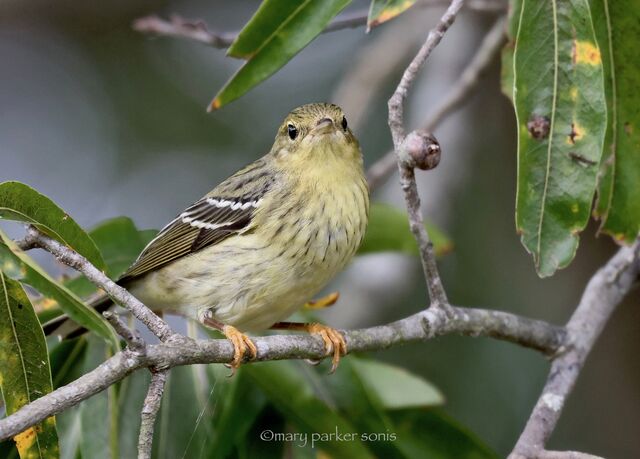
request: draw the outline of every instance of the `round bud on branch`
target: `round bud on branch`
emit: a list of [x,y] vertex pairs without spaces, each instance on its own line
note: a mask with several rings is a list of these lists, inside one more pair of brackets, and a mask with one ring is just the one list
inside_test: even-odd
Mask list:
[[403,141],[402,148],[405,157],[406,165],[413,168],[418,168],[422,170],[429,170],[434,168],[439,164],[441,156],[441,149],[438,141],[432,134],[422,130],[417,130],[409,133]]

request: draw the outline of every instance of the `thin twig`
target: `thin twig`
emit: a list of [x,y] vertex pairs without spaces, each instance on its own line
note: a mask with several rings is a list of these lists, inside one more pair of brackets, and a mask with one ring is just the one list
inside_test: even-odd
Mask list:
[[[167,21],[154,14],[136,19],[131,27],[138,32],[153,35],[186,39],[219,49],[224,49],[229,47],[237,37],[239,32],[217,32],[209,29],[203,20],[187,20],[176,14],[172,14]],[[351,28],[361,27],[367,25],[368,8],[356,11],[343,13],[328,24],[322,33],[326,33]],[[476,11],[495,12],[504,11],[506,7],[506,2],[498,0],[477,0],[469,1],[467,7]],[[416,6],[430,7],[448,5],[448,0],[423,0]]]
[[32,245],[47,250],[63,263],[82,273],[86,278],[108,294],[117,303],[130,311],[133,315],[147,326],[161,341],[174,340],[186,340],[187,338],[173,332],[168,324],[122,287],[116,284],[81,255],[43,233],[33,226],[28,226],[25,240]]
[[388,85],[390,75],[396,74],[406,63],[408,57],[413,56],[417,43],[422,43],[425,31],[424,24],[432,12],[415,11],[405,15],[399,20],[392,20],[373,36],[368,38],[363,46],[358,48],[357,52],[351,56],[350,61],[328,101],[334,102],[342,108],[347,115],[348,123],[353,132],[359,132],[363,122],[369,119],[369,115],[374,111],[377,99],[381,93],[385,91]]
[[[491,64],[495,56],[504,42],[506,17],[502,16],[496,20],[490,31],[486,35],[477,51],[458,79],[436,107],[428,116],[427,120],[423,124],[423,128],[430,133],[450,114],[456,110],[464,103],[469,100],[469,96],[477,86],[481,76]],[[374,190],[386,180],[397,167],[397,158],[394,150],[388,152],[368,169],[367,178],[370,190]]]
[[561,453],[544,451],[545,444],[554,430],[566,400],[572,390],[589,353],[612,313],[635,282],[640,271],[640,263],[638,259],[640,248],[640,242],[636,242],[632,247],[624,247],[602,268],[589,281],[578,306],[567,325],[568,341],[566,352],[560,354],[552,363],[548,379],[541,395],[509,459],[517,459],[535,457],[560,457]]
[[405,136],[404,125],[404,101],[416,77],[418,72],[431,53],[440,42],[446,32],[453,23],[464,2],[461,0],[453,0],[434,28],[430,30],[426,40],[412,61],[405,70],[401,79],[394,93],[388,102],[389,110],[389,123],[394,143],[394,145],[398,150]]
[[421,206],[419,194],[417,188],[414,169],[407,167],[403,164],[400,164],[400,182],[405,198],[411,230],[418,243],[423,269],[431,303],[436,306],[447,307],[448,301],[438,270],[436,260],[435,251],[425,228],[420,207]]
[[482,75],[492,63],[494,59],[506,41],[505,29],[507,20],[506,16],[501,16],[494,23],[492,27],[483,39],[477,51],[468,65],[463,71],[459,78],[443,100],[442,104],[436,107],[424,123],[424,129],[431,131],[449,114],[456,109],[468,99],[469,94],[477,85]]
[[[168,21],[161,18],[155,15],[151,15],[134,20],[132,28],[138,32],[177,38],[182,38],[198,42],[205,45],[220,49],[228,48],[237,37],[238,32],[219,33],[209,29],[204,21],[200,20],[191,21],[183,18],[177,15],[171,15]],[[368,10],[360,10],[355,12],[345,13],[339,16],[324,29],[323,33],[336,31],[348,28],[360,27],[366,25]]]
[[[566,339],[563,328],[544,322],[500,311],[453,307],[448,311],[430,308],[398,321],[382,326],[343,332],[350,352],[361,352],[385,349],[397,345],[423,341],[446,335],[455,334],[475,337],[484,336],[508,341],[552,355],[560,349]],[[7,439],[50,416],[54,415],[71,407],[116,383],[140,368],[151,368],[162,370],[181,365],[219,363],[229,363],[233,358],[234,350],[232,344],[226,339],[194,340],[188,344],[162,343],[148,346],[144,354],[133,352],[127,349],[116,354],[93,370],[74,381],[30,403],[4,419],[0,419],[0,441]],[[258,349],[257,361],[292,359],[321,359],[325,357],[325,349],[321,338],[307,335],[274,335],[252,338]]]
[[141,413],[141,423],[138,444],[138,459],[150,459],[151,457],[155,422],[161,405],[161,401],[166,381],[168,374],[168,370],[161,370],[163,371],[152,372],[152,375],[147,394],[144,401]]
[[124,324],[124,323],[118,316],[118,315],[110,311],[104,311],[102,314],[105,318],[112,326],[117,333],[124,339],[130,349],[135,352],[144,352],[146,346],[144,341],[137,330],[132,330]]
[[540,452],[536,457],[536,459],[604,459],[602,457],[585,453],[573,451],[545,451]]
[[151,15],[139,18],[133,22],[132,27],[137,32],[169,37],[186,39],[219,49],[224,49],[229,47],[233,42],[237,36],[237,32],[225,33],[218,33],[209,30],[205,22],[201,20],[187,20],[176,14],[171,14],[169,20],[165,20],[156,15]]
[[363,27],[367,24],[368,8],[351,12],[347,12],[340,15],[328,24],[322,33],[326,33],[351,28]]
[[14,240],[15,245],[20,249],[23,251],[28,251],[37,248],[37,244],[27,238],[25,238],[18,240]]
[[422,263],[431,302],[435,306],[446,307],[448,302],[437,268],[433,246],[425,229],[420,207],[420,199],[417,188],[414,170],[404,159],[404,148],[403,144],[405,139],[404,116],[404,104],[408,91],[412,85],[420,69],[433,50],[439,43],[446,32],[453,23],[463,4],[463,0],[452,0],[451,4],[434,28],[429,33],[427,39],[405,71],[394,93],[388,101],[389,113],[388,122],[392,136],[400,173],[400,183],[404,193],[411,229],[418,243],[420,250]]

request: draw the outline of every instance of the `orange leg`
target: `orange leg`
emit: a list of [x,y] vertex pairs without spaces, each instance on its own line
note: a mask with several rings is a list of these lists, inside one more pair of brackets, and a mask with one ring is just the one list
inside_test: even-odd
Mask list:
[[310,302],[305,303],[304,307],[308,309],[322,309],[331,306],[336,303],[339,298],[339,292],[334,292],[316,300],[308,301]]
[[218,330],[222,332],[232,344],[234,348],[234,357],[229,365],[232,369],[231,377],[239,367],[247,354],[248,354],[250,360],[254,360],[257,355],[257,348],[251,339],[234,327],[229,325],[225,325],[208,317],[203,320],[204,325],[205,325]]
[[317,323],[278,322],[271,327],[271,329],[281,330],[304,331],[311,334],[320,336],[324,342],[325,348],[325,355],[332,355],[332,365],[330,373],[334,373],[339,364],[340,358],[347,353],[347,345],[342,333],[333,328]]

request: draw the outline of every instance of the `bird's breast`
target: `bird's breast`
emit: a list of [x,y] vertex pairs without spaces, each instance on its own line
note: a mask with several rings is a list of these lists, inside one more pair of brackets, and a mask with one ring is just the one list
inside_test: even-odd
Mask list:
[[296,269],[301,277],[317,277],[318,282],[326,282],[345,266],[355,253],[363,238],[367,223],[369,202],[366,183],[361,175],[342,182],[334,180],[314,180],[302,181],[296,185],[302,189],[289,191],[299,199],[288,201],[284,195],[280,202],[288,202],[275,212],[277,218],[271,219],[267,232],[276,245],[281,247],[279,257],[287,259],[293,269]]

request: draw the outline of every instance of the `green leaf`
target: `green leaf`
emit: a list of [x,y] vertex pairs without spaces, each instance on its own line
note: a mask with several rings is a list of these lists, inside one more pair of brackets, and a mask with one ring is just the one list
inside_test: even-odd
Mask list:
[[[118,394],[119,417],[118,422],[118,435],[119,457],[124,458],[133,458],[137,457],[137,442],[141,419],[140,420],[141,409],[149,387],[150,379],[150,372],[146,371],[139,371],[132,374],[120,383]],[[185,424],[184,429],[190,429]]]
[[[4,459],[18,459],[19,456],[14,442],[9,441],[0,442],[0,456]],[[277,459],[280,459],[281,455],[280,457]]]
[[[52,391],[51,373],[45,338],[32,305],[19,283],[6,278],[0,270],[0,386],[7,414],[12,414],[23,406]],[[41,423],[15,436],[16,446],[21,458],[55,458],[59,456],[58,440],[54,417],[50,417]]]
[[415,0],[372,0],[370,6],[367,22],[367,32],[385,22],[396,17],[408,9],[415,4]]
[[402,442],[406,457],[423,457],[431,459],[496,459],[500,457],[474,435],[437,409],[409,409],[393,411],[389,413],[396,430],[394,431],[397,441]]
[[444,404],[444,398],[440,391],[430,383],[402,368],[374,360],[355,358],[350,361],[355,371],[364,384],[380,401],[384,409],[396,409],[416,407],[426,407]]
[[[257,389],[251,378],[245,373],[244,367],[239,369],[233,378],[229,378],[230,370],[220,365],[205,365],[191,366],[193,381],[193,392],[199,396],[196,404],[200,409],[199,417],[201,421],[197,429],[191,428],[192,436],[190,444],[184,447],[184,454],[191,452],[193,456],[199,451],[207,451],[207,455],[212,458],[233,457],[253,457],[255,454],[242,455],[257,444],[260,446],[260,457],[269,457],[265,450],[266,444],[260,440],[259,431],[251,437],[247,437],[251,430],[257,428],[257,421],[267,404],[267,400],[263,393]],[[199,325],[193,321],[189,321],[187,331],[188,336],[195,339],[198,335]],[[218,337],[217,333],[203,328],[204,332],[211,337]],[[199,440],[195,438],[199,430],[202,436]],[[274,419],[270,417],[269,422],[273,425]],[[275,457],[282,457],[281,453]],[[268,448],[271,453],[273,448]]]
[[227,378],[229,370],[219,366],[211,365],[207,367],[211,383],[218,385],[218,390],[215,396],[216,407],[213,422],[214,433],[205,449],[211,458],[228,457],[234,448],[246,442],[246,436],[266,406],[266,399],[261,391],[257,390],[252,381],[244,371],[238,371],[234,378]]
[[[201,405],[195,392],[194,375],[191,369],[187,367],[177,367],[172,369],[168,375],[160,411],[157,418],[153,445],[158,459],[168,459],[186,457],[198,457],[203,445],[211,435],[210,414],[215,407],[218,394],[217,387],[213,387],[214,393],[212,397],[213,403],[210,407]],[[200,413],[204,416],[199,420]]]
[[578,235],[587,224],[596,186],[596,177],[602,152],[606,123],[606,107],[604,93],[602,59],[596,42],[587,0],[553,0],[542,2],[520,0],[521,4],[513,7],[521,13],[511,19],[517,22],[513,62],[513,93],[518,129],[518,170],[516,216],[516,225],[524,246],[533,256],[538,274],[542,277],[551,275],[558,269],[567,266],[574,257],[578,243]]
[[[43,297],[38,299],[34,300],[34,306],[37,311],[37,315],[39,320],[41,324],[44,324],[64,314],[64,313],[58,306],[57,302],[45,297]],[[20,269],[20,267],[16,265],[12,265],[18,269]],[[15,276],[8,276],[13,278]],[[20,277],[22,275],[17,275]]]
[[81,458],[79,448],[82,430],[81,425],[80,406],[76,406],[62,412],[56,416],[57,425],[61,448],[61,452],[60,459],[77,459]]
[[[306,368],[305,371],[318,398],[328,399],[328,404],[336,406],[341,414],[353,423],[359,438],[370,433],[385,433],[394,431],[394,427],[380,399],[358,372],[355,363],[359,359],[354,356],[343,358],[339,367],[333,376]],[[375,457],[407,457],[403,454],[401,442],[393,441],[387,441],[381,438],[381,441],[366,441],[367,447]]]
[[[412,457],[404,453],[404,443],[396,438],[392,440],[391,435],[396,429],[388,415],[382,398],[386,398],[394,390],[401,391],[407,388],[402,380],[398,381],[398,386],[391,386],[384,388],[372,381],[381,376],[385,379],[386,369],[386,364],[361,359],[355,356],[349,356],[342,359],[341,363],[335,374],[327,375],[325,370],[312,369],[307,366],[299,366],[298,369],[307,377],[308,385],[314,389],[315,396],[337,410],[344,417],[352,423],[358,439],[363,441],[367,447],[375,457]],[[377,439],[370,441],[370,435],[380,435]],[[376,371],[366,371],[371,369]]]
[[[265,440],[265,432],[290,432],[295,429],[281,414],[273,405],[267,405],[254,424],[241,441],[236,444],[236,451],[228,457],[242,459],[249,459],[253,458],[266,459],[330,459],[324,457],[316,451],[302,447],[302,442],[290,442],[275,440]],[[219,456],[212,455],[207,456],[210,459],[218,459]],[[305,454],[310,450],[312,454]]]
[[25,253],[15,246],[15,244],[0,230],[0,268],[8,276],[33,287],[46,297],[56,302],[59,307],[73,320],[80,325],[94,332],[110,343],[114,350],[119,350],[119,339],[107,321],[92,308],[83,303],[75,294],[52,278],[32,259]]
[[[379,362],[354,356],[343,358],[339,367],[334,375],[328,375],[304,365],[294,367],[307,377],[297,385],[310,387],[316,399],[326,404],[343,417],[351,422],[358,439],[366,446],[375,457],[400,457],[404,458],[423,457],[456,457],[483,458],[496,456],[471,434],[447,419],[433,414],[426,415],[436,430],[443,433],[442,437],[435,435],[423,435],[423,425],[405,422],[402,418],[413,413],[420,419],[426,411],[425,407],[442,403],[443,399],[439,392],[426,381],[399,368]],[[449,447],[451,456],[443,456],[442,451]],[[446,445],[451,441],[459,441],[462,445]],[[346,432],[340,428],[338,432]]]
[[45,233],[70,247],[83,256],[99,269],[104,270],[105,265],[99,250],[91,239],[75,221],[51,200],[27,185],[17,182],[5,182],[0,184],[0,218],[4,218],[21,221],[33,224]]
[[228,56],[244,59],[251,59],[261,47],[272,38],[272,37],[285,22],[295,13],[297,9],[305,4],[305,0],[270,0],[262,2],[252,17],[240,32],[227,51]]
[[[398,251],[413,254],[418,254],[418,246],[410,230],[407,215],[403,212],[390,205],[379,203],[373,203],[370,208],[369,222],[364,239],[358,250],[358,254],[387,251]],[[434,226],[428,223],[425,225],[437,255],[441,256],[452,250],[453,245],[446,235]]]
[[54,388],[58,388],[71,382],[84,374],[83,363],[85,359],[85,352],[87,348],[87,336],[84,335],[77,338],[63,340],[52,350],[50,349],[49,357],[51,364]]
[[[433,406],[442,403],[443,399],[439,392],[428,382],[399,368],[380,362],[355,356],[342,359],[340,366],[334,375],[318,375],[317,371],[307,371],[312,375],[313,386],[329,393],[333,402],[342,414],[354,424],[360,437],[376,457],[416,457],[411,451],[411,446],[406,444],[405,439],[397,436],[398,428],[389,415],[390,410],[412,407],[421,409],[427,406]],[[321,395],[317,389],[316,394]]]
[[280,411],[289,423],[293,424],[299,431],[307,434],[310,439],[313,434],[326,434],[326,438],[318,442],[315,446],[337,457],[353,457],[362,458],[373,457],[366,447],[357,437],[351,441],[340,441],[335,437],[329,437],[329,434],[337,431],[345,433],[357,432],[351,423],[323,401],[315,396],[314,392],[291,361],[279,361],[262,363],[258,365],[248,365],[242,368],[251,378],[255,386],[261,390],[276,409]]
[[640,0],[590,0],[596,34],[602,55],[605,75],[605,84],[608,112],[608,122],[603,155],[600,168],[601,172],[595,215],[602,220],[600,230],[612,236],[617,240],[632,244],[640,231],[640,109],[640,96],[637,91],[640,86],[640,61],[638,57],[637,44],[640,39]]
[[217,109],[236,99],[273,74],[316,37],[320,34],[333,17],[349,4],[351,0],[325,0],[321,1],[307,0],[265,0],[254,16],[243,29],[229,51],[231,55],[249,59],[217,94],[209,106],[209,110]]
[[[81,427],[82,431],[80,438],[80,449],[82,457],[97,459],[115,459],[119,458],[118,447],[118,411],[116,385],[112,385],[107,389],[82,402],[80,406]],[[93,336],[87,337],[88,344],[85,352],[84,369],[85,374],[91,371],[101,364],[112,355],[105,343]]]

